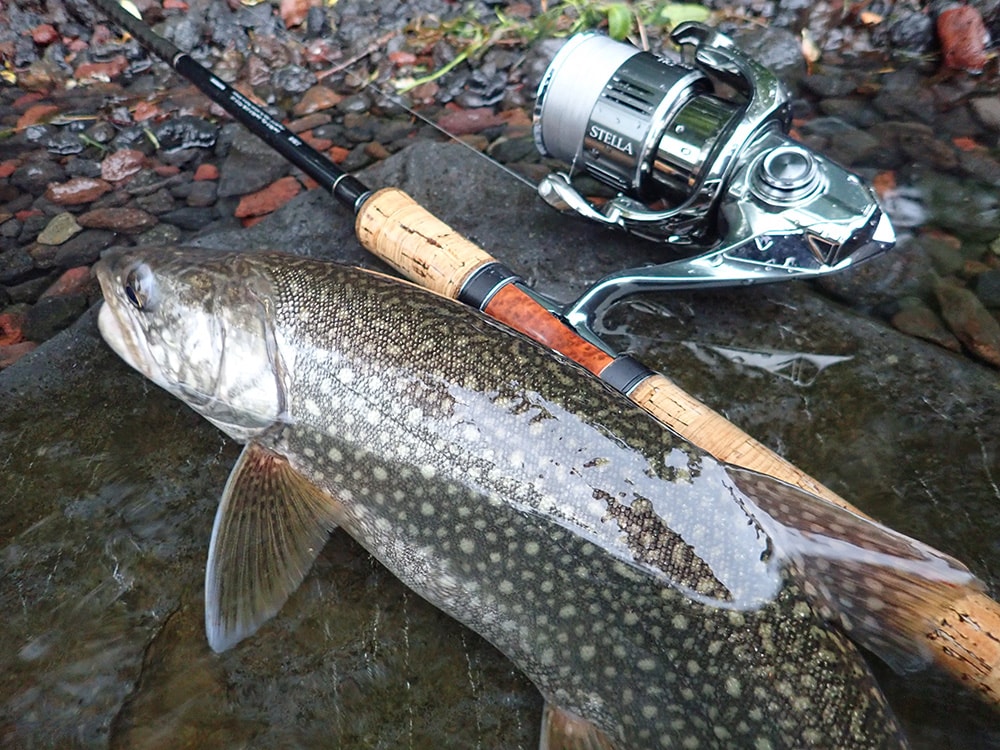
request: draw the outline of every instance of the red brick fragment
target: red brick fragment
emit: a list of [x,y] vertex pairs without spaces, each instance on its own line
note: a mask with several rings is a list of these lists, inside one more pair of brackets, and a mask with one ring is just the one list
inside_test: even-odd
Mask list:
[[0,179],[8,177],[16,171],[18,165],[15,160],[8,160],[0,163]]
[[58,112],[60,108],[55,104],[39,103],[31,106],[18,118],[16,125],[16,130],[21,130],[37,123],[45,119]]
[[245,196],[239,202],[234,214],[238,218],[245,218],[265,215],[279,208],[301,192],[302,186],[294,177],[288,176],[276,181],[263,189]]
[[71,295],[84,292],[90,283],[91,279],[91,273],[89,265],[67,269],[60,277],[41,294],[40,298]]
[[976,8],[968,5],[961,5],[942,11],[937,20],[937,30],[942,49],[944,65],[949,68],[977,73],[982,71],[987,59],[985,46],[988,36],[981,14]]
[[6,312],[0,314],[0,346],[5,346],[17,343],[23,340],[23,328],[26,316],[20,312]]
[[95,209],[82,214],[76,219],[81,226],[88,228],[106,229],[130,234],[143,231],[153,226],[157,223],[156,217],[142,209],[124,207],[110,208]]
[[128,61],[123,55],[119,55],[106,62],[85,62],[80,64],[74,71],[74,77],[79,81],[90,79],[105,80],[110,80],[115,78],[125,71],[128,67]]
[[58,40],[61,36],[51,24],[44,23],[32,29],[31,34],[33,41],[37,44],[44,46],[52,43]]
[[219,177],[219,172],[218,167],[213,164],[204,163],[198,166],[192,180],[199,181],[217,180]]
[[491,127],[503,124],[504,120],[490,108],[483,108],[463,109],[457,108],[448,110],[438,118],[438,124],[447,132],[454,135],[465,135],[479,133]]

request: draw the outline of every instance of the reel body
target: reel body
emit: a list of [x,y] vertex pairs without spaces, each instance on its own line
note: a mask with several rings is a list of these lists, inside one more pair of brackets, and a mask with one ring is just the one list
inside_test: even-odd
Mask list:
[[[534,117],[534,137],[540,152],[571,165],[571,172],[584,172],[616,190],[618,195],[600,206],[578,193],[568,173],[552,173],[539,184],[539,194],[553,207],[670,246],[681,258],[659,265],[617,273],[600,282],[572,307],[602,305],[639,288],[670,288],[750,283],[816,276],[838,271],[892,248],[896,237],[872,190],[859,177],[788,137],[790,96],[781,82],[768,70],[736,48],[729,38],[701,24],[687,23],[676,27],[671,40],[692,51],[691,63],[668,60],[590,31],[570,38],[552,61],[539,86]],[[727,86],[736,93],[731,97],[718,93]]]

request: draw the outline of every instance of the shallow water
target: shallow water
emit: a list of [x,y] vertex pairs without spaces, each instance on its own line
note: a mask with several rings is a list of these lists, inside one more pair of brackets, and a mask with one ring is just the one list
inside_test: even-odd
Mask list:
[[[191,412],[129,370],[103,345],[90,316],[0,376],[0,534],[3,572],[0,588],[0,744],[13,747],[427,747],[536,748],[541,704],[531,685],[495,650],[403,588],[343,534],[335,533],[303,587],[259,634],[222,656],[210,653],[202,632],[202,578],[215,504],[239,449]],[[661,295],[621,304],[602,323],[612,345],[632,350],[864,510],[968,563],[995,594],[1000,558],[1000,470],[997,466],[1000,399],[995,372],[851,313],[802,284],[769,288]],[[369,182],[399,185],[488,248],[501,248],[510,265],[526,271],[539,287],[569,299],[604,269],[637,262],[649,248],[622,242],[612,257],[608,234],[554,216],[519,187],[498,183],[489,168],[457,148],[422,144],[379,167]],[[941,677],[926,672],[902,679],[880,671],[892,702],[918,748],[1000,747],[998,718]],[[240,242],[357,259],[350,223],[319,195],[303,195],[269,220],[241,234]],[[776,352],[793,353],[814,367],[795,376],[757,365]],[[234,238],[219,236],[204,243],[223,247]],[[758,354],[733,357],[726,349]],[[526,219],[512,226],[511,212]]]

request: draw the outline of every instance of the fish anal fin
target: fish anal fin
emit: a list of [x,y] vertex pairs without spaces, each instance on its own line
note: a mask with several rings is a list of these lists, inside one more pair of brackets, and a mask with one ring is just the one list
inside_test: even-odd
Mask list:
[[546,701],[544,706],[540,746],[538,750],[625,750],[610,739],[606,733],[591,722],[569,711],[561,709]]
[[772,478],[749,471],[730,467],[727,471],[742,494],[747,509],[772,539],[778,555],[788,564],[812,605],[825,617],[842,628],[852,640],[877,654],[897,672],[910,672],[928,665],[932,657],[924,636],[935,631],[942,619],[949,616],[955,603],[982,590],[982,584],[957,560],[901,533]]
[[338,502],[295,470],[286,457],[252,441],[245,447],[228,480],[215,518],[206,570],[205,593],[205,625],[209,644],[215,652],[224,651],[253,633],[277,612],[302,581],[336,525]]

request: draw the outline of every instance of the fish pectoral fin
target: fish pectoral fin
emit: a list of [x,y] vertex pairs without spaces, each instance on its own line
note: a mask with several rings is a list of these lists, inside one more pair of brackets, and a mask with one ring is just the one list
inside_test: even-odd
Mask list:
[[539,750],[620,750],[619,745],[611,740],[606,733],[591,722],[569,711],[561,709],[546,701],[543,712],[541,738]]
[[824,617],[842,628],[851,639],[878,655],[900,674],[924,668],[932,660],[925,636],[935,631],[953,603],[982,589],[982,584],[957,560],[901,533],[775,479],[746,470],[729,467],[728,471],[757,520],[774,542],[777,554],[789,565],[812,604]]
[[210,647],[217,652],[224,651],[253,633],[277,612],[302,581],[336,524],[337,502],[294,469],[285,457],[252,441],[245,447],[228,480],[215,518],[206,569],[205,596],[206,632]]

